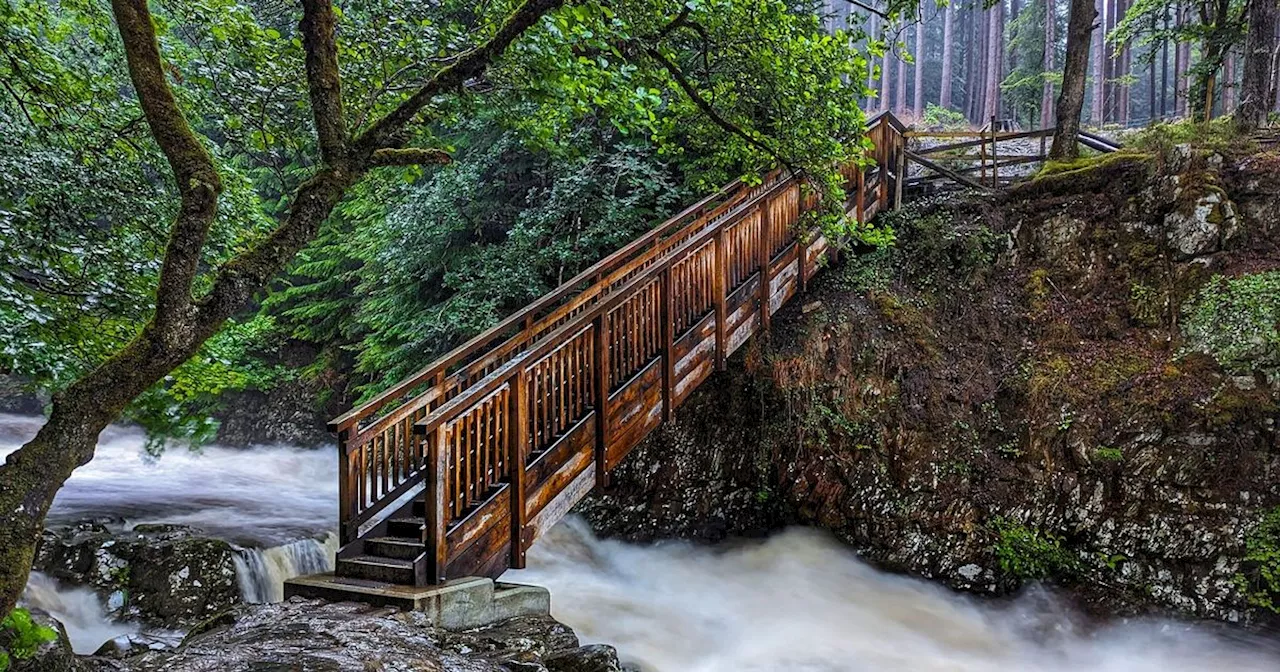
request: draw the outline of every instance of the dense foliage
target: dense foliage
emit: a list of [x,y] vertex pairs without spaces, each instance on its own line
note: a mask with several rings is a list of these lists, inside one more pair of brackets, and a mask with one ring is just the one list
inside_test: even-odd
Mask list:
[[[301,340],[321,354],[302,374],[368,395],[598,259],[698,194],[780,164],[810,173],[832,204],[842,196],[832,167],[860,153],[863,116],[857,105],[868,64],[848,34],[827,34],[810,4],[777,0],[634,0],[624,3],[576,2],[550,14],[464,95],[443,99],[413,145],[448,148],[454,162],[441,168],[408,167],[378,171],[356,187],[315,241],[259,303],[130,408],[129,416],[160,435],[206,439],[214,427],[207,418],[222,392],[267,387],[300,373],[279,365],[278,348]],[[175,190],[134,98],[108,5],[102,0],[1,0],[0,165],[12,179],[0,183],[0,370],[54,391],[99,363],[138,331],[150,314]],[[264,0],[160,0],[152,6],[172,85],[227,185],[204,264],[205,273],[274,225],[316,156],[294,4]],[[429,5],[341,1],[339,51],[348,116],[357,129],[386,111],[387,101],[494,29],[513,4],[452,1]]]

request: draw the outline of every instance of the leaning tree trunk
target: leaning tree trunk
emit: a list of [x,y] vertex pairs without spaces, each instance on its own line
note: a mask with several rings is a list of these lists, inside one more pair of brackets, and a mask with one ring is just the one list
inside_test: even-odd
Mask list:
[[199,299],[192,295],[205,241],[216,214],[222,184],[204,145],[191,129],[169,85],[147,0],[112,0],[112,12],[122,40],[130,78],[145,119],[172,172],[180,201],[162,262],[153,317],[139,334],[110,358],[54,396],[50,416],[33,439],[8,456],[0,469],[0,615],[10,613],[25,587],[44,520],[56,494],[75,469],[92,460],[99,433],[137,397],[193,355],[312,239],[345,192],[372,167],[443,162],[448,157],[436,149],[403,147],[405,128],[434,98],[483,73],[492,59],[562,0],[524,0],[485,43],[463,53],[420,85],[416,92],[354,139],[348,137],[342,110],[335,33],[335,14],[330,0],[304,0],[300,27],[314,122],[324,164],[295,191],[287,216],[271,233],[218,268],[209,289]]
[[1086,74],[1088,70],[1093,23],[1097,15],[1093,0],[1071,0],[1062,88],[1057,103],[1057,126],[1048,158],[1059,160],[1075,158],[1078,154],[1077,136],[1080,128],[1080,117],[1083,105]]
[[1248,29],[1243,56],[1243,69],[1241,82],[1239,107],[1235,111],[1235,120],[1238,127],[1245,132],[1255,130],[1266,122],[1274,95],[1271,89],[1273,78],[1273,53],[1276,48],[1276,37],[1277,25],[1280,21],[1280,3],[1273,0],[1255,0],[1248,5]]

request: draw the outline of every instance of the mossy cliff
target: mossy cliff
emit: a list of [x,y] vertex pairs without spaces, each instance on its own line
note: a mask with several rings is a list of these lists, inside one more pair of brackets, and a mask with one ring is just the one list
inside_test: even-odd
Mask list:
[[1157,155],[1118,155],[1094,162],[1060,166],[996,200],[925,201],[890,216],[899,240],[893,248],[859,254],[825,273],[774,322],[773,334],[747,346],[614,474],[614,486],[583,509],[605,531],[632,539],[676,535],[711,539],[798,524],[826,527],[877,563],[983,593],[1006,593],[1033,579],[1051,579],[1106,610],[1168,609],[1221,620],[1267,622],[1280,603],[1280,336],[1280,155],[1235,158],[1178,147]]

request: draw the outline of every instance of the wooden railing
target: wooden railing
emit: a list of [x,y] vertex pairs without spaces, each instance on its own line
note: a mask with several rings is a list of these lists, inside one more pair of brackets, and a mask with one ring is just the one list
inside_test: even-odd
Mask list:
[[[421,566],[415,568],[418,582],[434,583],[462,575],[497,575],[509,567],[522,567],[526,548],[607,475],[616,464],[757,330],[768,327],[771,315],[804,286],[835,248],[818,230],[799,231],[804,213],[817,202],[801,178],[776,171],[754,185],[738,181],[695,204],[389,390],[331,422],[339,440],[340,555],[359,555],[362,536],[375,527],[388,509],[409,510],[409,499],[424,497]],[[905,128],[889,113],[869,119],[868,133],[875,147],[866,167],[843,166],[851,195],[846,210],[862,222],[901,199]]]
[[[1035,174],[1034,164],[1047,161],[1047,146],[1055,132],[1054,128],[1026,130],[1009,130],[994,117],[978,131],[935,131],[910,129],[903,133],[904,140],[912,146],[905,151],[906,161],[917,163],[922,169],[904,179],[903,184],[914,189],[933,182],[948,181],[965,187],[984,190],[995,190]],[[1118,151],[1122,146],[1113,140],[1083,130],[1078,132],[1076,142],[1089,149],[1105,153]],[[1000,144],[1023,140],[1038,140],[1038,146],[1030,142],[1032,152],[1028,153],[1026,142],[1012,152],[1000,153]]]

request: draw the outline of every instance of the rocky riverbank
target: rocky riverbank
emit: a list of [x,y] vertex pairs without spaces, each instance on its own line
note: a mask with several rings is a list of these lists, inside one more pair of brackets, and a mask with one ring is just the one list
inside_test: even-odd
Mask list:
[[1275,622],[1280,562],[1280,324],[1280,156],[1270,153],[1244,158],[1181,148],[1065,166],[998,199],[921,203],[890,218],[899,238],[896,248],[860,254],[822,276],[807,296],[775,320],[773,336],[750,346],[616,472],[612,489],[583,507],[596,528],[631,540],[679,536],[712,540],[800,523],[829,529],[880,565],[984,594],[1006,594],[1032,581],[1053,580],[1106,614],[1159,610],[1235,622]]
[[159,651],[107,649],[94,656],[76,657],[62,640],[45,646],[35,659],[19,662],[13,672],[262,672],[269,670],[323,670],[327,672],[404,672],[417,671],[462,672],[622,672],[613,647],[594,645],[582,646],[571,629],[549,617],[518,618],[484,628],[463,632],[451,632],[432,627],[421,613],[397,611],[353,603],[329,603],[296,599],[274,605],[243,605],[221,613],[199,624],[177,648]]

